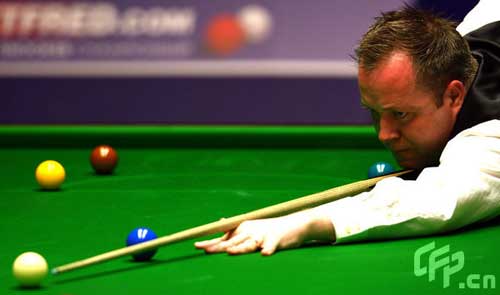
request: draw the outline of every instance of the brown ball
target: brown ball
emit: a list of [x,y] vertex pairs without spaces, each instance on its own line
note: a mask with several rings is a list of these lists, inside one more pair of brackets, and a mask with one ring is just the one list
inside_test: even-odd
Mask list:
[[93,149],[90,158],[90,162],[93,168],[97,174],[112,174],[118,162],[118,156],[115,150],[111,146],[107,145],[100,145]]

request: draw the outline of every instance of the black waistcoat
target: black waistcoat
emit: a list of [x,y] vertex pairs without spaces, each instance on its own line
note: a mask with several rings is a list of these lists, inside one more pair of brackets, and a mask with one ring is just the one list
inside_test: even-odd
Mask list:
[[464,36],[470,47],[474,57],[478,60],[479,66],[475,79],[465,98],[462,108],[458,115],[456,123],[451,137],[466,129],[483,122],[494,119],[500,119],[500,20],[486,25]]

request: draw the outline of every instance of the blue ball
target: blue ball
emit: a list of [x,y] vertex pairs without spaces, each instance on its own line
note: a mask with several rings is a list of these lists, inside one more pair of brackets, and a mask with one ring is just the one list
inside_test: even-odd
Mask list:
[[[139,227],[131,231],[127,238],[126,243],[127,246],[131,246],[137,244],[155,239],[158,237],[151,229],[143,227]],[[132,255],[135,261],[145,261],[149,260],[154,256],[158,249],[152,249],[154,250],[149,250],[145,252],[137,253]]]
[[384,175],[389,174],[395,171],[394,169],[389,163],[385,162],[375,162],[368,170],[368,178],[372,178]]

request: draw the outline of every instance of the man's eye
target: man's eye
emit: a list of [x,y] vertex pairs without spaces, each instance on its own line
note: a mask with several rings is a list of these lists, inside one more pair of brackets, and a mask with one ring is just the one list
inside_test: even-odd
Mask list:
[[397,111],[393,112],[394,117],[398,119],[404,119],[408,116],[408,112],[400,112]]

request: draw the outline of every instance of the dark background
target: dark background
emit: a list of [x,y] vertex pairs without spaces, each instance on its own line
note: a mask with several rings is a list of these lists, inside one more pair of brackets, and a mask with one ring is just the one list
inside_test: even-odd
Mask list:
[[[0,124],[285,124],[309,124],[313,125],[340,124],[370,124],[369,115],[359,107],[357,87],[355,78],[313,77],[237,77],[201,77],[197,78],[161,77],[154,77],[24,77],[0,77]],[[432,1],[417,1],[416,5],[433,10],[458,21],[474,6],[477,1]]]

